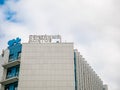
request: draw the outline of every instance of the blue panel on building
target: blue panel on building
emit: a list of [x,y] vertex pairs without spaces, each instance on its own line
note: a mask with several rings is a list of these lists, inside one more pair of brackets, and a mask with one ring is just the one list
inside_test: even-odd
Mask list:
[[22,49],[22,44],[20,43],[21,39],[20,38],[16,38],[16,41],[15,39],[8,41],[9,48],[8,46],[9,52],[9,61],[13,61],[18,59]]

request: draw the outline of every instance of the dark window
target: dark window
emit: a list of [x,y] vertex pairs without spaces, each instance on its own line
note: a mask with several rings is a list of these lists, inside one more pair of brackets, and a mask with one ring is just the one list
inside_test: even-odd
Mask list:
[[16,83],[10,83],[12,84],[5,85],[5,90],[17,90],[18,86],[18,82],[14,82]]
[[10,78],[17,76],[18,76],[19,72],[19,65],[12,67],[7,69],[7,76],[6,77],[7,79]]
[[14,55],[12,54],[10,55],[9,56],[9,61],[13,61],[14,59]]

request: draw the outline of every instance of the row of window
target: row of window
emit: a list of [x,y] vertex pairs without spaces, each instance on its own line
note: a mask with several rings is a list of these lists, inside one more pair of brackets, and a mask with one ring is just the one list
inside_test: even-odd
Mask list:
[[[8,62],[11,62],[19,59],[21,56],[22,44],[20,43],[18,43],[14,45],[8,47],[9,51],[9,58]],[[13,77],[17,77],[19,75],[19,71],[20,65],[15,65],[17,66],[13,66],[9,68],[7,68],[6,79],[9,79]],[[17,89],[18,87],[18,80],[17,82],[11,83],[8,84],[4,86],[4,90],[19,90]]]

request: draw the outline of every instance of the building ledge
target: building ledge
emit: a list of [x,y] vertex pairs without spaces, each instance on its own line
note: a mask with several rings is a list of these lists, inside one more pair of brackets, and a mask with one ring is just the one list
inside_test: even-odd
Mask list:
[[20,59],[17,60],[3,64],[2,66],[6,69],[10,67],[15,66],[19,64],[20,64]]
[[18,77],[14,77],[12,78],[6,79],[0,82],[0,84],[5,85],[16,82],[17,80],[18,82]]

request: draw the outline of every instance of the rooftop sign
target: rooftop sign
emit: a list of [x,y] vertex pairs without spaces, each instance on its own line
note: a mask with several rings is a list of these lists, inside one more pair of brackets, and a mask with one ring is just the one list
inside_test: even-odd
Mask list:
[[59,35],[30,35],[29,38],[29,43],[61,43],[61,36]]

